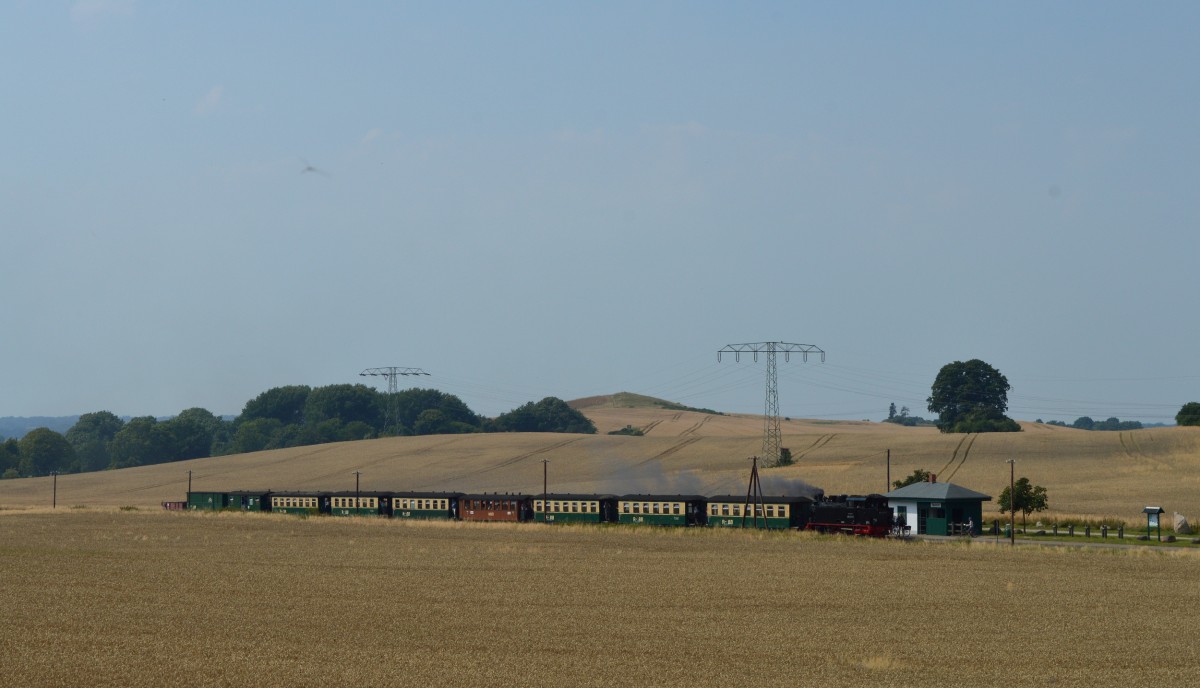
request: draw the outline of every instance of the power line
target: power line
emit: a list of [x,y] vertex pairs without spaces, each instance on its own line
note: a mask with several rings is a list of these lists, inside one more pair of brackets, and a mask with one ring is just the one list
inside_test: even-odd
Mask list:
[[777,377],[777,353],[783,353],[786,361],[790,361],[790,354],[797,353],[805,362],[810,353],[819,353],[823,363],[825,359],[825,352],[814,345],[770,341],[753,343],[727,345],[717,352],[719,363],[723,353],[733,353],[736,361],[740,361],[741,354],[746,353],[751,354],[757,363],[759,353],[765,354],[767,363],[764,420],[764,435],[762,453],[765,460],[775,465],[779,464],[781,439]]

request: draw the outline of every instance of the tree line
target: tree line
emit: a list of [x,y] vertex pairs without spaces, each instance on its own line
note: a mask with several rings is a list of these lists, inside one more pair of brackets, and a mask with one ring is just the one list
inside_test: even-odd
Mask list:
[[495,432],[554,432],[596,434],[596,428],[588,418],[555,396],[528,403],[491,419],[475,413],[458,397],[431,389],[412,389],[393,394],[383,393],[361,384],[340,384],[314,388],[300,385],[271,388],[246,403],[240,415],[227,421],[202,408],[191,408],[163,421],[150,416],[132,418],[126,421],[106,410],[85,414],[64,434],[44,427],[31,430],[23,438],[0,441],[0,478],[14,478],[121,468],[272,449],[393,436]]
[[[1087,416],[1081,416],[1070,424],[1061,421],[1053,420],[1046,422],[1047,425],[1097,431],[1124,431],[1144,428],[1140,421],[1122,421],[1115,416],[1102,421],[1097,421]],[[1037,422],[1043,422],[1039,418]]]

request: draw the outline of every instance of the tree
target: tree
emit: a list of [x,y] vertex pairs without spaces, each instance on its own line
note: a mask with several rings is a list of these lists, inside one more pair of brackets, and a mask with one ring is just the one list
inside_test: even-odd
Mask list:
[[550,432],[596,434],[596,427],[585,415],[570,407],[565,401],[555,397],[547,397],[537,403],[530,402],[495,418],[493,425],[500,432]]
[[215,435],[222,421],[204,408],[191,408],[183,411],[175,417],[160,424],[159,430],[163,434],[165,461],[176,461],[210,456]]
[[1188,402],[1182,406],[1176,417],[1176,423],[1181,426],[1200,426],[1200,402]]
[[257,418],[246,422],[239,424],[230,442],[230,448],[233,453],[246,453],[258,451],[268,448],[285,427],[277,418]]
[[996,432],[1020,431],[1019,425],[1004,415],[1007,408],[1007,393],[1011,387],[1006,378],[996,369],[978,358],[965,362],[957,361],[943,366],[932,385],[931,395],[927,400],[929,411],[939,414],[937,426],[943,433]]
[[[406,428],[414,428],[420,415],[427,410],[436,410],[441,412],[447,428],[452,424],[465,424],[472,427],[471,431],[477,431],[482,424],[482,419],[456,396],[431,389],[410,389],[398,393],[386,402],[393,404],[398,413],[398,418],[393,421],[399,424],[396,428],[390,428],[393,434],[400,434],[394,431]],[[413,429],[414,434],[428,434]],[[447,432],[444,429],[438,432]],[[456,432],[466,431],[461,429]]]
[[914,472],[904,479],[895,481],[893,483],[893,488],[898,489],[909,485],[928,481],[930,476],[930,472],[919,468],[914,470]]
[[1095,425],[1095,421],[1090,417],[1086,416],[1078,417],[1072,424],[1073,428],[1087,430],[1092,430]]
[[77,470],[84,472],[101,470],[107,468],[111,461],[109,445],[116,435],[124,426],[124,421],[109,411],[100,411],[82,415],[66,433],[65,437],[75,450]]
[[75,458],[74,449],[63,435],[44,427],[35,429],[26,434],[18,443],[20,454],[19,472],[24,476],[46,476],[52,471],[63,471],[70,467]]
[[5,478],[16,477],[19,475],[19,468],[21,456],[18,439],[9,438],[0,443],[0,476]]
[[[1023,477],[1015,481],[1014,485],[1015,489],[1011,493],[1014,497],[1012,501],[1012,508],[1016,511],[1020,511],[1023,516],[1023,530],[1025,527],[1028,514],[1042,511],[1048,508],[1046,491],[1044,487],[1031,485],[1028,478]],[[1010,504],[1010,487],[1006,485],[998,499],[1001,514],[1007,513]]]
[[168,448],[165,436],[156,419],[152,416],[144,416],[131,419],[114,437],[110,445],[110,468],[123,468],[160,463],[165,460]]
[[340,420],[343,424],[355,421],[360,421],[376,429],[381,426],[383,418],[381,396],[376,390],[361,384],[338,384],[313,389],[307,399],[304,412],[304,421],[308,424],[317,424],[334,419]]
[[254,399],[246,403],[242,412],[237,420],[237,424],[256,419],[274,419],[285,425],[303,423],[306,403],[312,388],[302,385],[293,385],[273,388],[264,392]]
[[888,420],[895,418],[897,410],[896,408],[896,404],[893,402],[889,404]]

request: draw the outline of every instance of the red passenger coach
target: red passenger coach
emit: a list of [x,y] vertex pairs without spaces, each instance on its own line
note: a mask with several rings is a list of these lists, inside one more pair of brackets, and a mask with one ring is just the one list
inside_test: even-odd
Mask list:
[[520,494],[469,494],[459,497],[459,517],[465,521],[527,521],[532,519],[532,496]]

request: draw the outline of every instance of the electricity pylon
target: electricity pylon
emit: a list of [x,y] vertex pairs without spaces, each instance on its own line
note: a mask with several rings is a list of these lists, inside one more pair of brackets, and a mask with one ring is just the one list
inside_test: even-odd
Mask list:
[[740,361],[740,353],[751,353],[757,363],[759,353],[765,353],[767,358],[766,388],[764,418],[764,435],[762,449],[762,458],[771,465],[778,465],[780,457],[781,433],[780,429],[776,353],[784,353],[786,362],[790,360],[790,353],[799,353],[806,362],[810,353],[819,353],[823,363],[825,359],[825,352],[814,345],[779,342],[760,342],[754,343],[727,345],[717,352],[719,363],[723,353],[735,353],[735,361]]
[[385,413],[385,427],[390,427],[398,421],[398,386],[397,379],[401,376],[426,376],[430,374],[418,368],[392,367],[385,367],[381,368],[369,368],[360,373],[360,376],[382,376],[387,378],[389,398]]

